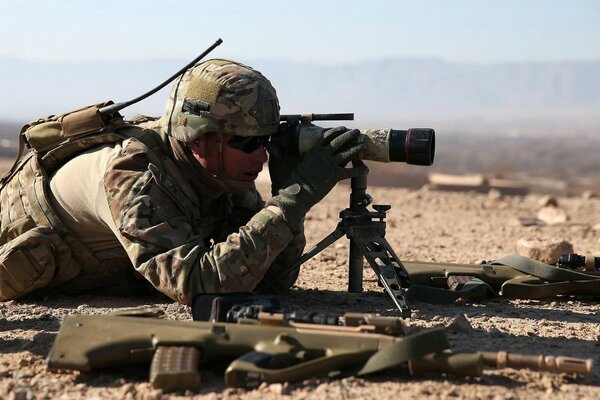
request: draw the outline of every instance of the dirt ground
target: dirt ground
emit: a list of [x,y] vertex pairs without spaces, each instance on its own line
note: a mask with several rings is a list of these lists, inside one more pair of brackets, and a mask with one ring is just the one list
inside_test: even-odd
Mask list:
[[[303,399],[353,398],[394,399],[432,398],[457,399],[600,399],[600,374],[597,370],[591,377],[512,370],[487,370],[481,378],[457,378],[450,376],[430,375],[415,377],[400,369],[363,378],[309,380],[301,383],[265,385],[252,391],[225,388],[220,375],[209,371],[204,373],[202,389],[197,393],[164,394],[147,383],[148,371],[143,367],[87,373],[70,372],[52,373],[46,370],[45,360],[64,316],[77,313],[98,314],[125,308],[158,305],[173,319],[190,319],[187,307],[158,298],[80,297],[51,297],[36,301],[13,301],[0,304],[0,399],[176,399],[186,397],[201,399],[237,398],[244,399],[282,398]],[[570,241],[578,253],[600,253],[600,198],[558,198],[558,204],[569,216],[568,222],[555,225],[526,227],[518,223],[518,216],[536,216],[542,196],[504,197],[496,193],[486,194],[435,192],[427,190],[369,188],[376,204],[390,204],[387,238],[402,260],[439,261],[470,263],[483,259],[493,259],[516,252],[516,241],[521,238],[564,239]],[[428,327],[450,324],[457,315],[464,314],[474,329],[470,333],[447,331],[453,347],[456,351],[503,350],[533,354],[539,353],[593,358],[595,364],[600,367],[600,305],[597,301],[564,298],[544,301],[507,301],[463,302],[445,306],[413,303],[413,317],[408,322],[409,326]],[[353,311],[397,315],[391,302],[376,284],[375,278],[369,267],[365,268],[364,293],[350,295],[346,292],[348,241],[342,239],[305,264],[295,288],[281,300],[290,309]],[[338,220],[338,212],[348,204],[348,186],[338,186],[326,200],[311,211],[306,222],[308,243],[312,245],[333,230]]]

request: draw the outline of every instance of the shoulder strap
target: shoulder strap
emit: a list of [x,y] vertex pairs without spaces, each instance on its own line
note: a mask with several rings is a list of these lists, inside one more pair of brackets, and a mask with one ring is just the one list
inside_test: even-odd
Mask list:
[[25,139],[23,134],[25,130],[30,126],[28,125],[24,125],[21,130],[19,136],[19,146],[18,153],[14,162],[10,169],[4,175],[0,180],[0,191],[10,179],[13,175],[16,170],[20,160],[22,158],[25,147]]
[[381,349],[377,353],[373,354],[355,375],[365,375],[402,364],[414,359],[420,358],[429,354],[441,352],[450,348],[450,346],[442,327],[433,329],[426,329],[405,337],[398,341]]
[[600,276],[556,267],[519,255],[513,254],[494,261],[491,265],[506,265],[526,274],[553,282],[572,281],[599,280]]
[[550,282],[527,275],[506,281],[502,286],[501,291],[502,296],[506,298],[519,299],[536,299],[551,298],[560,295],[577,295],[592,296],[596,297],[600,295],[600,279],[592,280],[585,280],[554,282]]

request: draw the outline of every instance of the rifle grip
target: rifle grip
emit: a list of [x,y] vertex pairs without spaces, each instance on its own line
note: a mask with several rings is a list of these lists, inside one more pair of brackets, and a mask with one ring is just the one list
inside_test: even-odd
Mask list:
[[171,392],[179,390],[196,390],[200,387],[201,381],[201,377],[198,368],[200,355],[200,351],[194,347],[184,346],[159,346],[156,350],[153,357],[150,369],[150,382],[154,388],[161,389],[165,392]]

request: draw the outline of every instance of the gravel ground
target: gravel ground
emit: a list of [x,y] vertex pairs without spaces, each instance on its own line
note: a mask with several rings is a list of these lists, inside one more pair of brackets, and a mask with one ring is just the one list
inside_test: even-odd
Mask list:
[[[81,296],[76,297],[52,297],[46,299],[0,303],[0,399],[116,399],[239,398],[243,399],[284,398],[302,399],[351,398],[401,399],[424,398],[487,399],[600,399],[600,374],[580,376],[511,370],[487,370],[481,378],[460,378],[436,375],[413,377],[400,369],[365,378],[309,380],[301,383],[264,385],[255,390],[248,391],[225,388],[220,375],[209,371],[204,372],[202,389],[196,393],[163,394],[146,383],[148,371],[142,367],[89,373],[67,372],[53,373],[46,370],[45,360],[64,316],[77,313],[98,314],[121,309],[151,305],[160,307],[173,319],[190,319],[188,308],[160,297],[130,298]],[[372,188],[368,191],[375,199],[375,203],[393,205],[388,217],[387,238],[402,260],[439,261],[470,263],[483,259],[493,259],[515,252],[518,239],[529,238],[548,240],[567,239],[578,253],[600,253],[600,199],[558,198],[558,206],[570,217],[566,223],[543,226],[521,226],[517,217],[535,216],[543,200],[541,196],[505,197],[497,193],[484,194],[435,192],[424,189],[419,190]],[[600,363],[599,324],[600,306],[597,301],[564,298],[545,301],[509,301],[496,299],[483,302],[464,302],[444,306],[413,303],[413,317],[407,324],[418,327],[447,326],[459,315],[464,314],[473,329],[466,333],[448,329],[448,335],[455,351],[502,350],[532,354],[538,353],[593,358],[596,365]],[[284,306],[293,309],[354,311],[396,315],[392,303],[376,284],[375,276],[367,265],[364,277],[364,293],[347,294],[347,239],[342,239],[306,263],[293,290],[282,298]],[[348,186],[338,186],[325,201],[314,208],[307,218],[307,237],[310,246],[332,231],[338,220],[338,213],[348,202]]]

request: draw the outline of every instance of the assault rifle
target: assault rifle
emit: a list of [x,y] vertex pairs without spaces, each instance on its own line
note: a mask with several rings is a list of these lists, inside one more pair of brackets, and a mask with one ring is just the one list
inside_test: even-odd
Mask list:
[[262,315],[255,323],[216,323],[192,321],[171,321],[155,318],[159,314],[151,310],[138,310],[117,315],[74,315],[65,318],[47,360],[49,370],[76,370],[85,371],[129,365],[150,364],[150,380],[153,386],[168,391],[200,388],[199,368],[229,363],[224,373],[225,383],[231,387],[254,388],[262,383],[289,382],[299,381],[313,377],[342,377],[352,375],[362,376],[396,366],[402,367],[410,373],[437,372],[465,376],[479,376],[485,364],[497,367],[530,368],[552,372],[591,373],[592,360],[561,357],[516,355],[504,353],[452,353],[442,328],[413,331],[406,328],[400,319],[365,315],[345,315],[344,327],[293,322],[289,323],[279,316],[271,316],[266,324]]

